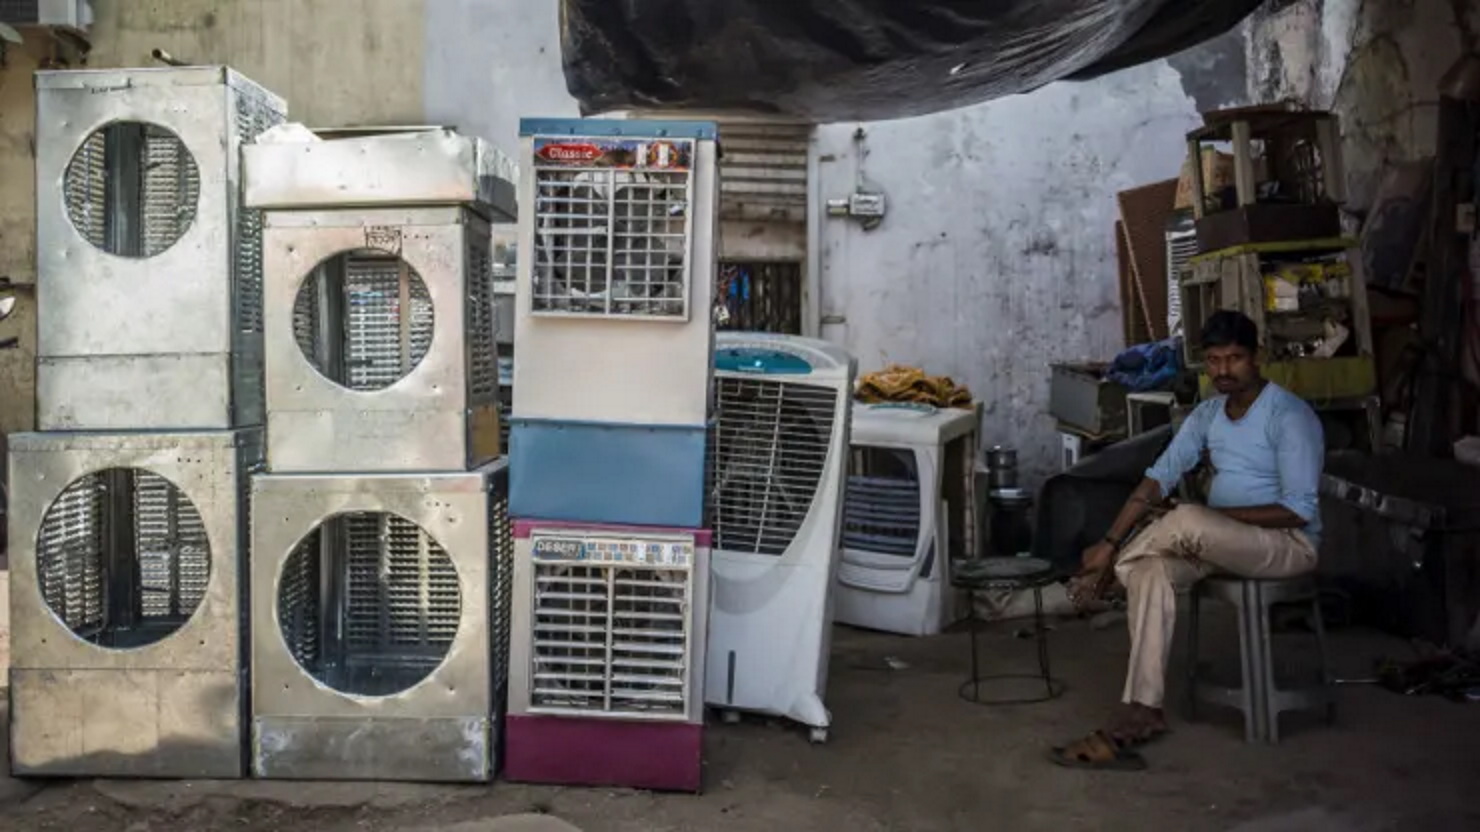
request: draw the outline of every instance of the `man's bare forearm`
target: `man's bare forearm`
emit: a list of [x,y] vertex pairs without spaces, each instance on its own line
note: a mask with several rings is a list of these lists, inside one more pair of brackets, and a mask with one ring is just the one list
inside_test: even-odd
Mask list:
[[1308,522],[1294,512],[1284,506],[1276,504],[1258,506],[1217,509],[1222,513],[1231,518],[1250,525],[1273,529],[1291,529],[1304,527]]
[[1123,507],[1106,535],[1107,540],[1122,541],[1151,508],[1162,501],[1161,488],[1158,482],[1149,478],[1144,478]]

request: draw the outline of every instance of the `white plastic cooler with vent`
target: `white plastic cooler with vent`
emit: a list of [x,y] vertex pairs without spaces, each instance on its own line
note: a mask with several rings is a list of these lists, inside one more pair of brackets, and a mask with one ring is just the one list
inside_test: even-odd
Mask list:
[[828,670],[833,596],[849,439],[849,419],[856,362],[847,352],[821,341],[790,336],[721,331],[717,337],[715,423],[712,440],[713,595],[705,688],[706,701],[727,713],[754,711],[786,717],[811,727],[814,741],[825,740],[831,717],[823,701]]
[[854,626],[918,636],[935,634],[951,623],[955,610],[949,576],[952,563],[974,556],[976,535],[974,465],[980,405],[967,409],[908,404],[857,404],[853,405],[850,462],[846,486],[835,620]]

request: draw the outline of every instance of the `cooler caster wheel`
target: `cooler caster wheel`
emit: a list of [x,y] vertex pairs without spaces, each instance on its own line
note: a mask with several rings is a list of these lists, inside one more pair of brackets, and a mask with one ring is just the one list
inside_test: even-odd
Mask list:
[[828,736],[828,729],[824,727],[811,727],[809,733],[809,741],[813,744],[822,744],[827,742]]
[[738,711],[730,710],[723,710],[720,713],[722,723],[728,725],[735,725],[741,723],[741,716]]

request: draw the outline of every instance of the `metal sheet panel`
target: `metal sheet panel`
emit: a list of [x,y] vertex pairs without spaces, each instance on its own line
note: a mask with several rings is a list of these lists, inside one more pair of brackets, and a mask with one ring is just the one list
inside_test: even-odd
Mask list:
[[119,670],[42,670],[17,668],[12,670],[11,768],[16,775],[178,778],[236,778],[244,775],[240,713],[242,692],[237,671]]
[[[466,470],[498,456],[497,417],[487,424],[498,400],[496,327],[491,300],[490,226],[474,213],[458,208],[415,208],[398,210],[268,211],[264,250],[266,263],[266,334],[268,465],[273,472]],[[383,317],[398,320],[401,301],[383,291],[389,302],[373,309],[360,302],[325,329],[319,316],[299,303],[299,290],[315,267],[336,254],[368,248],[400,256],[419,277],[427,295],[422,303],[413,295],[408,335],[413,353],[423,353],[419,361],[407,362],[398,338],[384,339]],[[303,348],[306,330],[342,333],[344,351],[358,361],[347,386],[331,380],[309,363]],[[372,268],[354,279],[364,283],[375,278]]]
[[682,527],[703,526],[705,502],[706,427],[698,426],[604,424],[514,418],[511,429],[511,512],[518,518]]
[[338,138],[322,141],[255,144],[244,149],[244,189],[246,205],[258,208],[401,207],[409,205],[467,204],[493,221],[511,221],[516,217],[515,190],[518,174],[515,162],[484,140],[443,129],[377,136]]
[[63,357],[38,357],[37,361],[37,428],[48,431],[91,430],[131,430],[147,425],[157,430],[195,430],[233,424],[233,413],[231,357],[225,352]]
[[721,119],[720,128],[724,153],[720,161],[720,215],[723,220],[763,221],[805,226],[807,218],[808,183],[808,158],[813,127],[804,123]]
[[[38,72],[37,147],[38,357],[131,356],[241,354],[235,378],[246,384],[260,384],[260,364],[253,365],[254,344],[260,342],[260,261],[256,258],[255,213],[241,209],[238,193],[238,148],[266,127],[284,120],[284,101],[249,80],[223,67]],[[109,198],[95,130],[117,121],[153,124],[140,152],[149,154],[139,182],[142,210],[135,217],[142,257],[116,256],[97,247],[107,233],[102,206]],[[220,428],[261,423],[260,395],[246,394],[221,420],[191,426]],[[179,186],[198,191],[193,206],[171,196]],[[66,170],[80,150],[82,175],[67,183]],[[187,164],[160,128],[177,136],[193,164]],[[126,426],[138,429],[167,427],[147,420]],[[105,420],[87,427],[107,429],[119,423]],[[68,203],[89,208],[69,217]],[[171,228],[189,224],[177,241]]]
[[[13,766],[18,773],[92,776],[233,777],[242,775],[243,692],[239,689],[243,671],[239,572],[247,522],[242,482],[261,457],[260,430],[191,433],[16,433],[9,438]],[[103,493],[68,488],[111,468],[137,469],[130,503],[139,567],[136,612],[143,620],[180,618],[177,628],[148,643],[121,650],[94,636],[108,622],[109,599],[99,572],[102,541],[89,544],[89,535],[99,535]],[[58,526],[65,526],[66,561],[42,550],[57,543]],[[208,563],[202,560],[202,542],[209,551]],[[180,489],[173,496],[165,481]],[[55,505],[65,491],[67,503]],[[194,511],[182,511],[186,499]]]
[[[249,457],[261,451],[253,430],[190,433],[28,433],[9,436],[9,524],[11,568],[12,667],[21,669],[158,670],[206,671],[238,668],[239,558],[245,543],[243,479],[255,464]],[[153,644],[128,650],[105,650],[78,638],[45,606],[37,563],[38,530],[49,507],[68,486],[86,474],[109,468],[134,468],[157,474],[175,485],[191,501],[203,522],[212,557],[201,605],[175,634]]]
[[[489,735],[498,718],[506,668],[491,652],[509,638],[506,596],[512,578],[507,529],[507,464],[501,460],[476,471],[438,474],[260,475],[253,483],[253,510],[260,521],[254,526],[252,548],[252,670],[254,729],[252,756],[258,776],[368,779],[486,780],[496,767]],[[335,592],[361,593],[421,586],[414,594],[371,605],[392,616],[420,611],[434,613],[445,577],[455,581],[460,608],[454,623],[417,614],[415,627],[385,643],[394,650],[348,651],[357,662],[400,661],[428,636],[448,648],[419,680],[395,692],[367,696],[336,689],[310,675],[304,666],[356,639],[377,641],[396,620],[372,620],[346,607],[343,637],[313,627],[338,628],[337,615],[320,616],[335,606]],[[412,546],[435,545],[450,559],[455,575],[419,572],[409,582],[357,581],[354,569],[338,574],[285,574],[290,553],[334,515],[382,511],[403,520]],[[289,603],[305,603],[309,629],[285,628],[280,591],[287,584]],[[334,767],[325,743],[347,755],[342,772]],[[396,570],[405,558],[393,551],[377,569]],[[393,528],[386,541],[395,550],[400,539]],[[427,746],[409,749],[419,736]]]
[[252,768],[256,776],[270,779],[427,781],[431,782],[486,781],[492,778],[494,726],[490,717],[397,719],[259,716],[253,721]]

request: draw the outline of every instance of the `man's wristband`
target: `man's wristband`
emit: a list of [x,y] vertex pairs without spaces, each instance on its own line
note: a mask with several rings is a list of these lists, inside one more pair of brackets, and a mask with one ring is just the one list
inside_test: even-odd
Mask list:
[[1103,542],[1108,544],[1117,551],[1120,550],[1123,544],[1123,539],[1118,539],[1108,534],[1103,538]]

